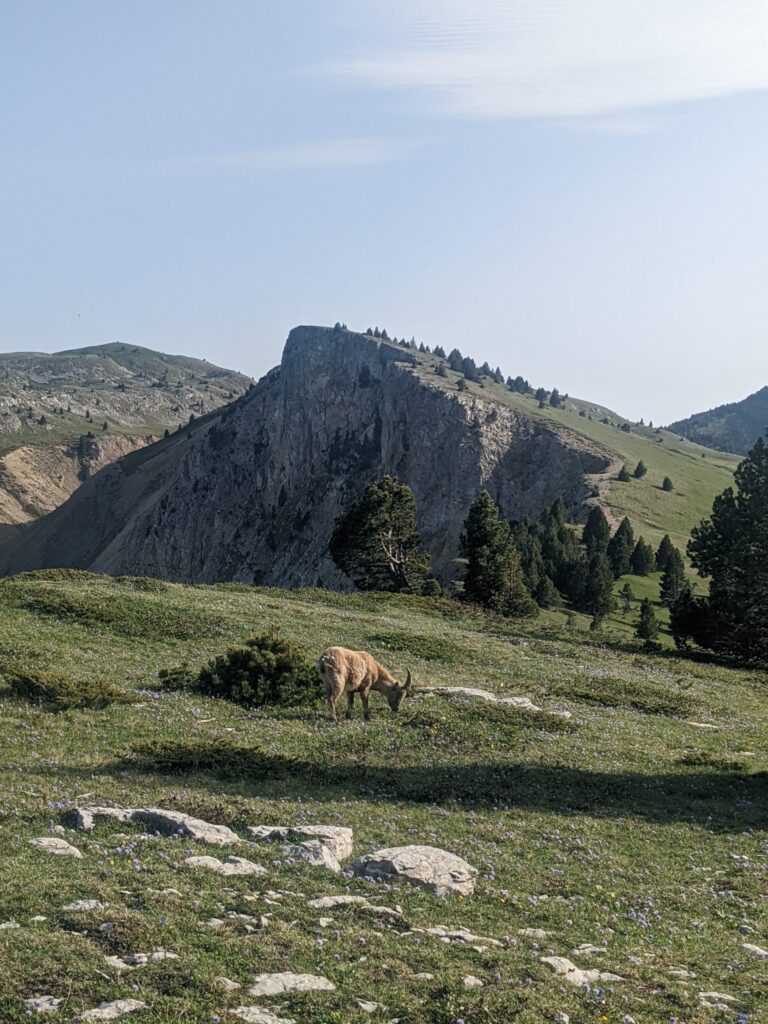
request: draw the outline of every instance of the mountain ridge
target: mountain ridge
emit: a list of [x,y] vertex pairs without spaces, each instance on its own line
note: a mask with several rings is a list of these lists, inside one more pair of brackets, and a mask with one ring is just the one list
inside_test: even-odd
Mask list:
[[746,455],[757,439],[763,435],[768,427],[768,385],[739,401],[721,405],[670,424],[668,430],[681,434],[689,439],[716,449],[740,455]]

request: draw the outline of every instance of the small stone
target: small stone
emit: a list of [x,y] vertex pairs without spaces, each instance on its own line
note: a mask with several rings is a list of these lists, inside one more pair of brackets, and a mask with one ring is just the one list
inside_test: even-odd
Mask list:
[[43,915],[36,915],[30,918],[30,923],[41,923],[46,921],[47,917]]
[[64,1001],[62,998],[58,998],[48,995],[43,995],[25,999],[23,1001],[28,1010],[38,1013],[56,1012]]
[[77,900],[63,906],[61,909],[68,912],[84,912],[102,910],[106,908],[107,905],[96,899],[88,899],[84,900]]
[[406,881],[426,889],[439,896],[455,894],[468,895],[473,892],[478,871],[463,859],[452,853],[434,847],[421,845],[407,846],[381,849],[357,859],[352,866],[354,873],[380,880]]
[[309,974],[297,974],[290,972],[279,972],[275,973],[266,973],[256,976],[254,983],[249,989],[249,994],[253,996],[265,996],[280,995],[291,992],[300,991],[334,991],[336,987],[331,981],[323,977]]
[[105,958],[109,966],[115,969],[120,970],[131,969],[148,965],[167,960],[175,960],[179,959],[177,955],[169,951],[160,949],[149,953],[140,953],[125,955],[121,957],[117,956],[109,956]]
[[210,870],[224,876],[258,875],[267,873],[263,866],[242,858],[230,856],[223,861],[211,856],[190,856],[184,862],[187,867]]
[[703,730],[710,731],[719,731],[720,726],[710,723],[701,722],[693,721],[688,721],[684,724]]
[[226,993],[231,993],[238,990],[243,986],[239,983],[231,980],[224,976],[219,976],[214,979],[217,987]]
[[97,1007],[87,1011],[74,1018],[74,1022],[91,1021],[108,1021],[117,1019],[125,1015],[139,1011],[146,1007],[146,1003],[135,999],[121,999],[111,1002],[104,1002]]
[[327,847],[337,860],[341,861],[351,856],[353,848],[353,832],[351,828],[337,826],[315,825],[295,826],[250,826],[248,830],[252,837],[258,841],[287,841],[300,843],[307,840],[316,841]]
[[463,928],[448,928],[441,925],[424,928],[413,927],[410,933],[418,933],[431,935],[448,942],[464,944],[483,943],[501,948],[502,943],[496,939],[474,935],[471,931]]
[[318,840],[314,840],[296,844],[289,844],[281,846],[281,851],[284,855],[293,859],[302,860],[312,866],[323,867],[337,874],[341,873],[341,866],[331,849]]
[[625,979],[612,973],[595,970],[582,970],[566,958],[558,956],[546,956],[541,958],[541,962],[547,966],[555,973],[571,984],[578,987],[600,981],[605,982],[612,981],[617,982]]
[[317,921],[318,926],[324,929],[330,927],[334,923],[333,918],[327,917],[319,917]]
[[695,979],[698,975],[684,968],[676,967],[670,967],[667,973],[675,977],[683,979]]
[[552,932],[536,928],[524,928],[518,930],[518,935],[535,940],[540,941],[545,939],[554,933]]
[[756,945],[749,943],[742,943],[742,948],[751,953],[763,959],[768,958],[768,951]]
[[469,975],[463,977],[463,987],[468,990],[473,988],[484,987],[484,984],[482,980],[474,976]]
[[256,1006],[242,1006],[235,1009],[231,1009],[229,1013],[246,1022],[246,1024],[296,1024],[294,1019],[278,1017],[267,1010]]
[[16,930],[21,928],[20,924],[14,920],[9,920],[0,924],[0,930]]
[[369,905],[369,900],[365,897],[345,894],[343,895],[329,896],[317,898],[309,901],[308,905],[315,909],[332,909],[336,907],[350,905]]
[[218,929],[224,926],[226,922],[222,919],[214,917],[210,917],[205,923],[209,928]]
[[82,859],[83,855],[81,851],[61,838],[49,836],[27,840],[30,844],[46,851],[52,854],[62,856],[70,856],[78,859]]
[[386,1009],[383,1004],[373,1001],[369,1001],[360,999],[356,999],[356,1003],[363,1012],[370,1014],[372,1014],[378,1011],[382,1011]]
[[555,1024],[570,1024],[570,1016],[566,1013],[562,1011],[555,1012],[554,1020]]
[[584,943],[572,950],[572,953],[576,955],[592,955],[603,954],[607,952],[607,948],[598,946],[588,943]]
[[425,980],[434,980],[434,974],[427,972],[420,972],[413,975],[414,979]]

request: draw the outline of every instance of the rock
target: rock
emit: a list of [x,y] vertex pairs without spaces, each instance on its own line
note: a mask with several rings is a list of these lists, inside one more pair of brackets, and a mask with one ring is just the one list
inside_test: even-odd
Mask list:
[[300,991],[334,991],[336,987],[331,981],[323,977],[309,974],[295,974],[290,972],[263,973],[256,977],[254,983],[248,991],[251,996],[271,996]]
[[63,906],[61,909],[68,912],[86,912],[106,909],[106,904],[96,899],[87,899],[85,900],[77,900]]
[[111,1002],[104,1002],[97,1007],[87,1011],[74,1018],[74,1022],[91,1021],[108,1021],[117,1019],[125,1015],[139,1011],[146,1007],[146,1003],[135,999],[121,999]]
[[58,998],[48,995],[45,995],[28,998],[23,1000],[24,1004],[28,1011],[39,1013],[57,1012],[64,1001],[62,998]]
[[761,958],[768,958],[768,951],[756,945],[749,943],[742,943],[742,948],[751,953]]
[[712,1001],[722,1003],[731,1003],[736,1002],[736,998],[732,996],[714,991],[709,992],[702,992],[698,993],[698,998],[703,1002]]
[[453,697],[454,696],[475,698],[498,705],[512,707],[522,710],[534,712],[542,712],[567,719],[572,718],[572,712],[565,710],[546,710],[534,704],[529,698],[522,696],[500,696],[492,692],[480,688],[459,686],[455,687],[441,687],[419,687],[419,694]]
[[231,980],[224,976],[219,976],[214,979],[215,983],[219,989],[226,993],[231,993],[238,990],[243,986],[239,983]]
[[222,919],[214,917],[210,917],[205,923],[209,928],[218,929],[224,926],[226,922]]
[[717,725],[710,723],[701,722],[693,721],[685,721],[689,726],[697,728],[702,730],[713,731],[719,731],[720,727]]
[[187,867],[210,870],[224,876],[258,875],[266,874],[266,870],[263,866],[242,858],[230,856],[223,861],[211,856],[189,856],[184,862]]
[[76,810],[76,820],[79,828],[89,830],[93,828],[96,817],[107,817],[123,822],[133,821],[145,823],[158,830],[182,834],[199,841],[218,846],[236,845],[240,843],[240,839],[232,830],[225,826],[213,824],[181,812],[159,808],[131,808],[88,806]]
[[255,840],[301,842],[308,840],[318,841],[328,848],[339,862],[351,856],[353,848],[353,829],[339,826],[311,825],[296,825],[294,826],[252,826],[247,829]]
[[315,909],[332,909],[339,906],[356,905],[369,905],[369,900],[365,897],[354,895],[341,894],[341,895],[321,897],[309,901],[308,905]]
[[684,968],[674,967],[669,967],[667,973],[671,975],[683,979],[695,979],[698,975]]
[[552,932],[536,928],[524,928],[518,930],[518,935],[527,938],[539,941],[543,940],[553,934]]
[[132,969],[168,960],[179,960],[178,956],[172,952],[160,949],[149,953],[140,953],[125,955],[121,957],[117,956],[108,956],[105,958],[109,966],[118,970]]
[[570,1024],[570,1016],[566,1013],[562,1011],[555,1012],[554,1020],[555,1024]]
[[327,917],[319,917],[317,921],[318,926],[324,929],[330,927],[334,923],[333,918]]
[[588,943],[583,943],[571,951],[575,955],[592,955],[603,954],[607,952],[607,948],[598,946]]
[[361,911],[375,915],[393,918],[402,918],[402,911],[400,907],[392,908],[380,905],[361,905]]
[[611,973],[597,970],[582,970],[566,958],[558,956],[546,956],[541,958],[541,962],[547,966],[556,974],[562,977],[572,985],[580,987],[586,984],[592,984],[596,982],[623,981],[622,977]]
[[16,930],[21,928],[20,924],[14,920],[9,920],[0,924],[0,930]]
[[76,824],[79,829],[90,831],[95,827],[95,817],[108,817],[121,822],[125,822],[130,821],[133,813],[133,809],[128,809],[116,807],[90,806],[89,807],[79,808],[75,809],[75,818]]
[[493,946],[501,947],[502,943],[495,939],[475,935],[469,930],[462,928],[448,928],[441,925],[423,928],[413,927],[409,934],[418,933],[431,935],[437,937],[446,942],[465,944],[482,943]]
[[283,845],[280,851],[287,857],[302,860],[313,866],[323,867],[337,874],[341,872],[341,866],[331,849],[318,840],[312,840],[304,843]]
[[421,980],[433,980],[435,976],[429,972],[421,972],[414,974],[414,978]]
[[231,1009],[229,1013],[246,1022],[246,1024],[296,1024],[294,1019],[278,1017],[263,1008],[255,1006],[242,1006],[235,1009]]
[[440,896],[455,894],[469,895],[474,891],[477,870],[460,857],[438,848],[420,845],[381,849],[360,858],[353,863],[352,867],[355,874],[370,877],[379,880],[408,881]]
[[376,1012],[385,1010],[386,1008],[383,1004],[373,1001],[369,1001],[360,999],[356,999],[356,1002],[359,1008],[365,1013],[372,1014]]
[[463,986],[466,990],[479,987],[484,987],[483,981],[474,976],[469,975],[462,978]]
[[80,860],[83,856],[82,852],[78,849],[59,837],[41,837],[28,840],[29,844],[35,846],[55,855],[64,856],[71,856]]

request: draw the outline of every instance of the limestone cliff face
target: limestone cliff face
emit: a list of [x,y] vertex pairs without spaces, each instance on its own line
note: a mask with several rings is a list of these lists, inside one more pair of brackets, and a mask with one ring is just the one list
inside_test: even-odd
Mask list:
[[88,480],[64,506],[29,529],[4,567],[8,571],[47,566],[73,566],[111,573],[152,575],[179,581],[209,582],[227,580],[291,586],[310,585],[344,586],[344,581],[326,554],[334,521],[373,479],[392,473],[412,487],[419,511],[418,525],[438,576],[451,579],[461,529],[469,504],[485,486],[510,518],[539,513],[562,494],[575,511],[584,507],[592,491],[588,476],[607,470],[612,457],[598,446],[552,423],[455,389],[453,384],[429,371],[429,360],[394,345],[340,329],[301,327],[290,332],[281,363],[246,396],[167,439],[120,460]]

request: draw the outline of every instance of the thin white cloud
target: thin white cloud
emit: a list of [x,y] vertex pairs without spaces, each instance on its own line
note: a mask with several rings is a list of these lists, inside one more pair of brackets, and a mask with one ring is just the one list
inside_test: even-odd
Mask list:
[[372,137],[350,137],[322,139],[281,146],[268,147],[251,151],[218,154],[203,158],[198,162],[206,166],[235,171],[262,171],[365,166],[385,163],[404,158],[405,152],[402,143],[387,139]]
[[369,50],[325,69],[353,81],[377,87],[412,90],[428,110],[479,118],[584,118],[768,88],[768,0],[390,0],[379,9],[395,20],[395,45],[380,50],[374,42]]

